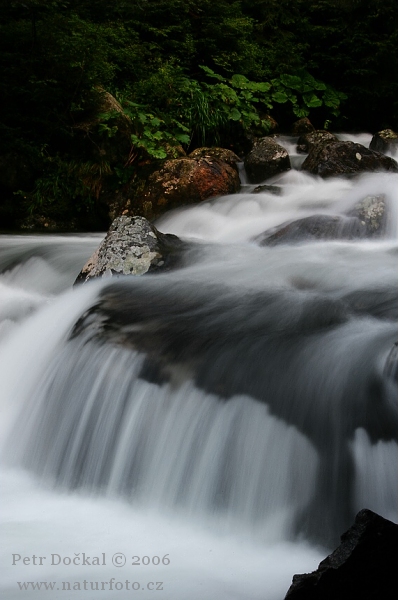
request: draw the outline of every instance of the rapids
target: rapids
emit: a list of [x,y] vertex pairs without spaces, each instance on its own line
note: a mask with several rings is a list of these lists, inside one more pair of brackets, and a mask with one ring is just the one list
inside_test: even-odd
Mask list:
[[[294,573],[313,570],[362,508],[369,508],[397,523],[398,491],[396,484],[398,425],[397,384],[384,365],[398,337],[396,300],[398,283],[398,174],[365,174],[354,179],[334,178],[327,181],[293,170],[266,182],[281,188],[281,194],[251,193],[254,186],[244,183],[241,193],[166,214],[156,225],[163,233],[174,233],[192,244],[181,269],[167,273],[126,280],[101,280],[70,290],[77,273],[102,239],[103,235],[0,236],[0,408],[2,415],[2,592],[5,599],[40,597],[31,585],[21,592],[19,582],[55,582],[54,590],[43,593],[43,597],[81,599],[146,597],[156,593],[145,588],[148,582],[163,581],[163,600],[208,600],[282,600]],[[389,222],[384,239],[352,241],[342,240],[259,247],[252,238],[280,223],[316,214],[342,214],[367,195],[385,194]],[[72,559],[83,554],[105,557],[105,565],[51,564],[51,554]],[[129,559],[123,569],[111,565],[114,553],[122,553]],[[112,577],[115,583],[139,582],[139,589],[109,588]],[[151,565],[131,566],[132,556],[150,557]],[[101,591],[90,590],[91,582],[108,582]],[[46,557],[42,565],[33,565],[32,555]],[[167,554],[171,564],[153,564]],[[295,141],[287,138],[281,141],[291,150]],[[12,566],[12,554],[22,556]]]

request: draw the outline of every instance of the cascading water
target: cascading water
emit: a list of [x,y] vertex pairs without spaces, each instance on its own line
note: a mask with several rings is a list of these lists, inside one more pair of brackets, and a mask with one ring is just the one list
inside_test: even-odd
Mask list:
[[[103,280],[69,291],[75,276],[99,242],[100,236],[0,237],[2,250],[0,355],[1,407],[3,415],[3,479],[6,490],[3,516],[7,542],[3,547],[3,588],[6,599],[22,596],[17,582],[57,582],[48,598],[143,598],[148,595],[147,582],[163,581],[162,599],[283,599],[294,573],[312,570],[362,507],[367,507],[397,521],[398,491],[395,484],[398,431],[397,382],[393,351],[398,335],[396,320],[398,175],[380,174],[325,181],[293,170],[271,181],[282,193],[250,193],[254,186],[245,185],[241,194],[222,198],[164,216],[157,225],[161,231],[174,233],[193,243],[183,268],[165,274],[113,281]],[[253,239],[261,233],[284,222],[318,214],[343,214],[368,194],[384,194],[388,215],[385,239],[321,241],[261,248]],[[111,558],[117,551],[132,556],[169,556],[170,564],[112,567]],[[51,565],[51,554],[72,558],[82,552],[106,558],[104,565]],[[139,590],[91,588],[89,584],[112,579],[141,583]],[[49,557],[41,566],[21,561],[32,554]],[[24,598],[39,597],[30,586],[24,592]],[[11,567],[12,553],[22,556]]]

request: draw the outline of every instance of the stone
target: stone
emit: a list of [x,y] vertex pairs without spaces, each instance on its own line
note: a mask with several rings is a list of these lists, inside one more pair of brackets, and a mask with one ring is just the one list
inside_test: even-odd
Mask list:
[[240,181],[237,168],[217,158],[191,158],[187,157],[164,161],[160,169],[151,174],[143,191],[141,197],[135,199],[131,203],[130,210],[135,214],[139,212],[150,219],[156,218],[168,210],[180,207],[189,204],[198,203],[214,197],[236,193],[240,188]]
[[314,127],[308,118],[309,117],[305,117],[300,119],[293,124],[292,129],[291,135],[294,136],[300,136],[315,131]]
[[214,148],[201,147],[203,148],[198,148],[189,154],[189,158],[196,159],[206,159],[210,160],[214,159],[222,161],[235,168],[237,168],[237,163],[241,162],[241,159],[231,150],[223,148],[213,147]]
[[369,195],[355,205],[353,209],[349,211],[348,215],[357,217],[366,228],[366,237],[380,237],[385,232],[387,216],[386,209],[385,196],[382,194],[374,196]]
[[314,215],[291,222],[286,222],[278,226],[266,231],[252,240],[263,246],[275,246],[281,244],[288,244],[313,241],[343,239],[352,239],[366,237],[366,227],[357,217],[348,217],[336,215]]
[[297,153],[307,153],[314,147],[320,144],[325,144],[334,141],[338,141],[338,138],[333,134],[328,131],[324,130],[317,130],[310,132],[306,133],[300,136],[297,142]]
[[391,600],[396,598],[398,587],[398,526],[390,521],[367,509],[363,509],[357,515],[353,526],[341,536],[341,543],[336,550],[320,563],[317,570],[309,574],[301,574],[293,576],[293,582],[286,595],[285,600]]
[[264,185],[257,186],[257,187],[253,189],[252,193],[254,194],[263,193],[269,193],[275,195],[281,195],[282,193],[282,188],[279,186],[272,185],[268,185],[264,184]]
[[121,275],[141,275],[156,270],[169,268],[174,265],[183,247],[183,242],[176,236],[159,232],[156,228],[143,217],[133,217],[121,216],[114,220],[104,240],[83,267],[75,282],[75,283],[84,283],[91,279],[99,277],[109,277]]
[[302,170],[325,178],[337,175],[348,175],[362,172],[377,171],[385,171],[398,172],[398,164],[395,160],[375,151],[366,148],[360,144],[347,141],[338,141],[325,144],[319,144],[313,147],[310,151],[302,166]]
[[287,151],[275,141],[272,137],[267,136],[262,138],[257,139],[254,144],[252,149],[246,157],[244,163],[248,178],[253,183],[259,183],[268,178],[291,169],[289,156]]
[[373,136],[369,146],[372,150],[383,153],[390,153],[394,155],[398,154],[398,133],[390,129],[380,131]]

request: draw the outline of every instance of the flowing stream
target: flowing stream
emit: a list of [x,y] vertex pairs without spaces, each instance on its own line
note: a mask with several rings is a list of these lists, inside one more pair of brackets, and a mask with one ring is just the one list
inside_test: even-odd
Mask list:
[[[167,600],[282,600],[295,573],[310,572],[334,545],[360,508],[369,508],[394,521],[398,521],[397,454],[398,437],[397,362],[398,214],[398,175],[377,173],[348,179],[338,177],[325,181],[294,169],[267,182],[280,190],[279,196],[269,190],[252,194],[254,186],[244,183],[240,193],[167,214],[156,224],[161,231],[177,235],[191,244],[181,267],[166,273],[136,278],[95,281],[71,290],[73,281],[104,235],[0,236],[0,407],[2,415],[2,597],[89,600],[154,596]],[[263,248],[253,239],[270,228],[311,215],[343,215],[366,196],[384,194],[388,221],[383,239],[310,241]],[[282,142],[294,154],[294,140],[285,137]],[[301,158],[297,154],[292,163],[299,168]]]

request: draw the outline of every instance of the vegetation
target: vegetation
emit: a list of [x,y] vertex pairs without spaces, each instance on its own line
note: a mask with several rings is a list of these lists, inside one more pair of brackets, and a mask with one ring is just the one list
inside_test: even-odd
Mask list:
[[[138,167],[150,158],[159,160],[174,154],[172,148],[182,144],[187,151],[201,145],[223,145],[231,147],[249,130],[267,134],[270,114],[286,129],[296,118],[308,115],[318,128],[330,121],[333,128],[372,130],[398,126],[398,6],[395,0],[235,0],[112,0],[2,0],[0,4],[0,194],[0,216],[11,227],[20,219],[37,212],[67,223],[69,214],[94,227],[103,227],[104,219],[100,199],[105,190],[111,191],[135,177]],[[109,92],[119,102],[109,103]]]

